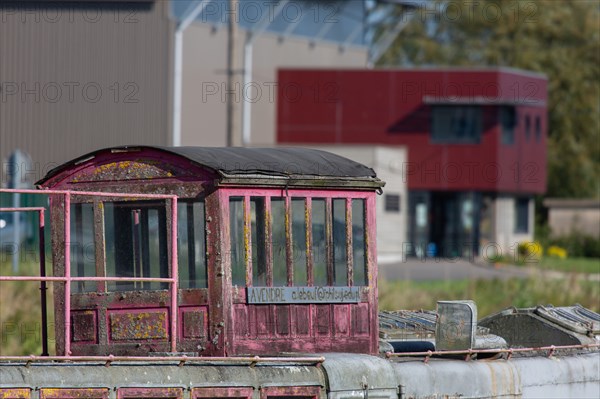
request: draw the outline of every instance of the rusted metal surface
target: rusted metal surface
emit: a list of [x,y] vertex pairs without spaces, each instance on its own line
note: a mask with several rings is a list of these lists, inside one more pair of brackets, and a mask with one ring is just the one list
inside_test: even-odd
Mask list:
[[73,342],[84,342],[92,344],[98,343],[97,334],[97,312],[94,310],[87,310],[83,311],[73,311],[71,314],[71,318],[73,329],[73,334],[72,338]]
[[108,399],[109,394],[109,390],[105,388],[73,388],[69,389],[63,388],[44,388],[40,390],[40,399]]
[[306,247],[307,267],[307,286],[314,286],[314,270],[313,247],[312,224],[312,198],[307,196],[305,204],[306,241],[307,249]]
[[118,388],[117,391],[117,399],[142,398],[160,398],[179,399],[183,399],[183,388]]
[[228,388],[196,388],[192,389],[191,394],[191,399],[209,399],[223,397],[245,399],[249,399],[252,397],[254,389],[251,387],[232,387]]
[[291,287],[294,285],[294,270],[293,247],[292,218],[291,215],[291,199],[289,195],[285,195],[285,239],[286,245],[285,250],[287,281],[287,285]]
[[180,330],[182,339],[190,339],[207,338],[207,307],[187,307],[185,308],[180,308],[181,322],[182,326]]
[[278,387],[268,386],[262,388],[260,394],[260,399],[277,398],[283,398],[314,399],[318,398],[321,391],[321,386],[284,387]]
[[0,399],[29,399],[31,395],[31,389],[25,388],[0,388]]
[[215,356],[223,356],[231,354],[231,340],[233,332],[225,326],[232,326],[231,285],[231,268],[226,266],[231,264],[229,244],[229,212],[227,199],[219,189],[217,191],[206,197],[206,234],[207,256],[207,268],[210,279],[208,293],[209,300],[208,325],[208,340],[204,343],[206,355]]
[[109,323],[110,329],[109,342],[114,341],[141,341],[166,340],[169,338],[168,321],[168,314],[166,309],[162,310],[151,310],[147,309],[136,311],[128,310],[109,311]]
[[353,254],[353,245],[352,222],[352,198],[346,198],[345,208],[346,232],[346,255],[347,263],[350,267],[347,267],[347,273],[346,280],[350,286],[354,285],[353,273],[354,269]]

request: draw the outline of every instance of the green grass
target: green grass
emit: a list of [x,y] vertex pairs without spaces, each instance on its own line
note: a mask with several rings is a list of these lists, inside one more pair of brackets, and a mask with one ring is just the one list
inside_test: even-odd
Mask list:
[[565,259],[545,256],[540,260],[530,258],[526,261],[522,255],[516,258],[513,256],[501,256],[490,259],[490,263],[496,263],[538,268],[544,270],[551,270],[563,272],[580,273],[600,273],[600,258],[569,257]]
[[554,270],[566,272],[589,273],[600,273],[600,258],[569,258],[563,259],[552,257],[544,257],[540,262],[532,265],[542,269],[549,270]]
[[[30,282],[21,281],[17,282],[0,282],[0,355],[20,355],[41,354],[42,350],[41,329],[41,314],[39,282]],[[48,284],[47,298],[49,345],[50,353],[54,354],[54,336],[52,284]],[[39,263],[29,260],[19,264],[19,275],[39,275]],[[13,275],[10,258],[3,254],[0,260],[0,275]],[[48,261],[47,266],[48,272],[51,267]]]
[[551,304],[555,306],[564,306],[578,303],[597,312],[600,311],[600,283],[593,281],[587,281],[573,277],[568,279],[550,279],[540,278],[497,280],[430,281],[424,282],[399,281],[391,282],[381,280],[379,287],[379,307],[383,310],[412,309],[426,309],[435,310],[437,300],[449,300],[470,299],[475,301],[478,307],[479,318],[491,314],[511,306],[520,307],[528,307]]

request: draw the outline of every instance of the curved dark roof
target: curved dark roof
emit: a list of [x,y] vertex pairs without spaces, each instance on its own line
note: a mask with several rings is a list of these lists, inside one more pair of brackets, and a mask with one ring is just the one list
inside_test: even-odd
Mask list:
[[325,151],[303,148],[255,148],[233,147],[162,147],[163,150],[183,156],[199,164],[230,175],[251,174],[273,174],[287,176],[294,175],[340,177],[376,177],[374,170],[352,160]]
[[256,148],[234,147],[163,147],[141,146],[125,146],[102,149],[92,152],[70,161],[53,169],[41,180],[36,184],[41,184],[60,172],[106,151],[155,149],[184,157],[200,165],[216,171],[224,175],[264,175],[287,176],[311,176],[345,178],[377,178],[374,170],[359,163],[332,153],[319,150],[303,148]]

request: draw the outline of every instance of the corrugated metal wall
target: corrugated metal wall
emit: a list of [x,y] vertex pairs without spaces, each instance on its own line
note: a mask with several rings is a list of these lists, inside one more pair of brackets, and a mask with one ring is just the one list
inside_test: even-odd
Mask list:
[[0,159],[4,163],[11,151],[18,147],[30,154],[35,163],[29,179],[39,179],[52,167],[88,151],[103,147],[126,144],[168,145],[170,141],[170,77],[173,22],[168,18],[168,1],[142,1],[133,3],[68,2],[50,3],[0,3]]

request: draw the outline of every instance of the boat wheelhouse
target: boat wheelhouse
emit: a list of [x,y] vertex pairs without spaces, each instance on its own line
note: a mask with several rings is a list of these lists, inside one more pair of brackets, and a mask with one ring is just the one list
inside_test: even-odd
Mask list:
[[57,355],[145,355],[149,353],[177,352],[205,356],[261,355],[295,352],[335,352],[378,353],[377,278],[375,235],[375,196],[384,184],[370,168],[327,152],[295,148],[223,148],[130,146],[98,150],[57,167],[38,183],[40,189],[68,191],[71,195],[50,194],[54,276],[72,276],[72,284],[55,283],[55,313],[57,320],[70,320],[70,326],[56,323]]

